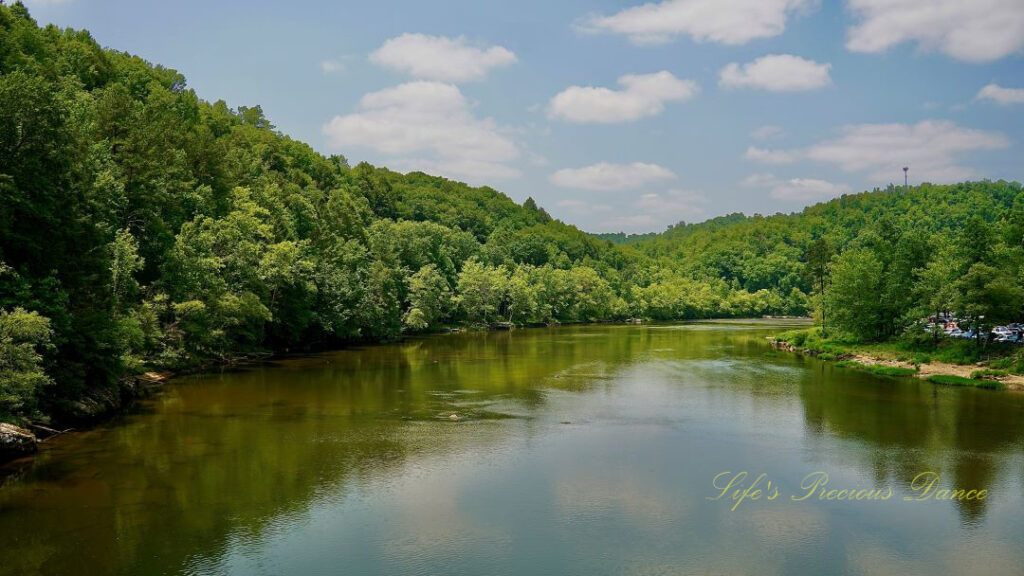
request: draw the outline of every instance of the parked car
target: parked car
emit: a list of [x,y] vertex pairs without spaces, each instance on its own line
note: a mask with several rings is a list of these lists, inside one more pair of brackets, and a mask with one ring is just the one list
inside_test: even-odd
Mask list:
[[1024,342],[1024,331],[1020,324],[1011,324],[1004,326],[998,326],[993,328],[991,334],[994,341],[999,342],[1020,343]]

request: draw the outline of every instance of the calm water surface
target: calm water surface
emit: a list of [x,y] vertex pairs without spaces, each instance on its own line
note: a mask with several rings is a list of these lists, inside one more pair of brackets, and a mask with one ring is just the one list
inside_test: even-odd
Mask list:
[[[91,431],[55,439],[27,468],[0,487],[0,574],[360,574],[553,574],[781,574],[1023,574],[1024,566],[1024,394],[938,388],[919,380],[875,377],[770,349],[764,338],[779,327],[759,322],[670,326],[595,326],[442,336],[284,360],[240,371],[179,379],[136,413]],[[793,501],[806,474],[825,470],[834,488],[893,488],[892,499],[872,502]],[[765,474],[781,494],[773,501],[714,501],[713,477],[723,471]],[[911,480],[922,471],[936,471],[941,488],[988,489],[988,499],[969,502],[905,502]]]

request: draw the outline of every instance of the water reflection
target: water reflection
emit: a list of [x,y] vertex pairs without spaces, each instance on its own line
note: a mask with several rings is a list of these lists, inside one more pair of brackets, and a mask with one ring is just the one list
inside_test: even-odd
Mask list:
[[[451,573],[732,573],[970,573],[972,557],[1011,567],[1024,561],[1016,542],[1023,536],[1021,473],[1024,451],[1024,396],[934,387],[924,382],[880,378],[772,350],[765,342],[770,326],[734,325],[604,326],[445,336],[283,360],[245,371],[183,378],[140,412],[84,434],[62,437],[44,451],[25,474],[0,488],[0,574],[334,574],[343,569],[362,574]],[[716,472],[741,469],[764,473],[791,491],[810,470],[827,469],[837,485],[906,487],[924,469],[941,474],[944,487],[989,488],[989,500],[965,502],[809,503],[753,502],[736,511],[706,498]],[[953,551],[933,545],[946,538],[973,544]]]

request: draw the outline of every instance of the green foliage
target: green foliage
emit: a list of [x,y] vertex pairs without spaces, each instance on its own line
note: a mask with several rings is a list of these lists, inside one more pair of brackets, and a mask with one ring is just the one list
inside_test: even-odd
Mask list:
[[918,371],[914,369],[876,364],[864,364],[859,362],[846,360],[836,362],[836,366],[858,370],[881,376],[900,377],[914,376]]
[[976,370],[971,373],[970,378],[974,380],[990,380],[1008,376],[1009,372],[1005,370],[993,369],[989,368],[989,369]]
[[424,266],[409,278],[409,304],[410,308],[402,322],[412,330],[424,330],[432,326],[436,326],[450,318],[453,311],[452,291],[448,279],[441,274],[435,264],[431,263]]
[[475,260],[471,260],[465,264],[458,278],[458,296],[456,301],[467,319],[471,322],[481,322],[486,324],[494,318],[505,295],[506,278],[503,272],[499,269],[485,265]]
[[969,318],[974,319],[973,325],[979,334],[986,332],[994,325],[1019,319],[1021,315],[1024,298],[1024,289],[1019,285],[1020,279],[1013,274],[1015,270],[1020,271],[1019,264],[1013,267],[997,267],[981,262],[975,262],[958,282],[959,290],[957,302],[958,308]]
[[831,316],[838,329],[867,340],[879,339],[891,334],[891,324],[893,319],[885,314],[885,307],[879,296],[884,289],[884,264],[877,259],[872,251],[864,248],[847,250],[837,260],[832,269],[832,284],[825,295],[825,308],[832,312]]
[[990,366],[995,369],[1005,370],[1017,374],[1024,374],[1024,352],[1019,351],[1013,354],[1008,354],[1000,358],[994,359],[990,361]]
[[791,346],[800,347],[804,346],[810,332],[806,330],[793,330],[781,333],[776,336],[776,339],[780,341],[785,342]]
[[49,319],[34,312],[27,312],[23,309],[17,308],[12,311],[0,310],[0,417],[8,418],[16,414],[32,414],[35,409],[36,393],[44,386],[52,384],[52,379],[44,372],[42,352],[51,347],[52,332]]

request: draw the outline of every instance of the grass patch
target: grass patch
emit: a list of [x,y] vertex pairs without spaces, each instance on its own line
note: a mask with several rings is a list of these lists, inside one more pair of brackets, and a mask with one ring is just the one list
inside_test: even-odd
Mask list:
[[950,386],[962,386],[1001,390],[1005,387],[1002,383],[993,381],[975,380],[970,378],[966,378],[950,375],[931,375],[927,380],[934,384]]
[[854,369],[882,376],[901,377],[912,376],[916,374],[917,370],[909,368],[897,367],[882,365],[867,365],[852,361],[838,361],[836,366]]
[[988,364],[995,369],[1002,369],[1014,374],[1024,374],[1024,352],[1018,351],[1018,353],[993,360]]
[[971,373],[970,378],[974,380],[989,380],[1007,376],[1010,374],[1005,370],[995,369],[987,368],[989,369],[976,370]]

